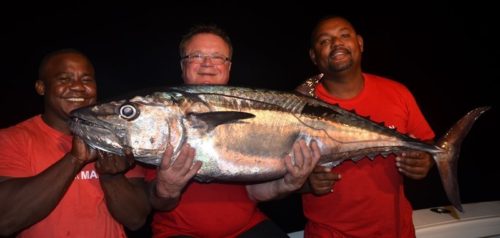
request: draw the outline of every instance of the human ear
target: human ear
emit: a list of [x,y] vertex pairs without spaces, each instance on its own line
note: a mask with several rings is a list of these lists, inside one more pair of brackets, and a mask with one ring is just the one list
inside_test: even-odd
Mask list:
[[359,35],[357,35],[357,38],[358,44],[360,48],[360,49],[362,53],[364,49],[364,45],[363,38]]
[[37,80],[35,84],[35,89],[38,95],[43,96],[45,93],[45,85],[43,81],[41,80]]
[[316,56],[314,51],[311,47],[311,49],[309,49],[309,54],[310,58],[315,66],[316,64],[317,66],[316,60]]

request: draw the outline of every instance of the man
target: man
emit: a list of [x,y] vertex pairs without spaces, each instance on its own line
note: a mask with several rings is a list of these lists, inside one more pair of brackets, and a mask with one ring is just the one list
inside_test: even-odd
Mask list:
[[131,229],[138,229],[145,221],[150,209],[142,180],[144,171],[139,167],[129,170],[133,161],[102,153],[89,148],[80,138],[72,136],[69,126],[69,115],[72,110],[93,104],[96,100],[96,86],[94,68],[88,58],[76,50],[68,49],[49,53],[42,61],[39,69],[39,78],[35,84],[35,89],[44,99],[44,112],[14,126],[0,130],[0,207],[0,235],[5,236],[17,233],[19,237],[126,237],[122,224]]
[[[315,168],[309,179],[310,188],[314,194],[303,194],[304,213],[308,221],[305,230],[305,237],[415,237],[412,221],[412,208],[404,194],[402,175],[415,179],[424,178],[434,163],[428,153],[416,152],[406,152],[398,156],[391,155],[386,158],[379,156],[372,160],[364,159],[357,162],[347,161],[332,169],[319,166]],[[332,104],[339,104],[342,108],[356,111],[359,115],[368,116],[375,122],[384,122],[386,126],[397,128],[398,132],[410,134],[422,140],[432,140],[434,134],[422,114],[413,96],[405,86],[395,81],[362,72],[361,65],[361,55],[363,51],[363,39],[346,19],[336,16],[323,18],[312,31],[311,41],[310,58],[318,68],[321,74],[311,78],[297,89],[301,92],[313,96]]]
[[[156,213],[153,219],[152,228],[154,237],[254,237],[288,237],[257,208],[257,202],[281,197],[300,188],[303,184],[319,159],[319,149],[316,143],[311,143],[312,152],[303,140],[294,144],[295,167],[291,162],[290,157],[286,157],[287,173],[284,178],[260,184],[246,185],[242,184],[200,183],[191,180],[201,166],[201,162],[193,162],[195,151],[188,146],[184,146],[174,163],[170,166],[170,158],[172,154],[172,147],[168,148],[163,158],[162,164],[157,171],[148,172],[147,178],[152,179],[157,174],[157,178],[151,182],[151,201],[154,208],[165,211]],[[185,84],[227,84],[231,67],[232,47],[229,37],[219,28],[212,26],[200,26],[191,30],[188,34],[184,36],[180,44],[182,76]]]

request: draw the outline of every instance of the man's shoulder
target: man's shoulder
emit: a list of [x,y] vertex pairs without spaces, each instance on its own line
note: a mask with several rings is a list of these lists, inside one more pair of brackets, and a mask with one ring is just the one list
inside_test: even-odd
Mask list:
[[1,128],[0,131],[1,134],[7,133],[26,132],[30,131],[37,123],[37,117],[40,117],[38,116],[34,116],[18,123],[5,128]]
[[367,73],[363,73],[364,78],[373,82],[377,85],[381,86],[386,89],[389,88],[394,89],[399,91],[403,90],[404,91],[408,91],[407,87],[402,83],[390,78],[382,76]]
[[301,84],[297,87],[296,87],[295,91],[301,94],[306,95],[313,97],[315,96],[314,89],[315,91],[316,86],[320,81],[323,76],[323,74],[317,74],[307,79]]

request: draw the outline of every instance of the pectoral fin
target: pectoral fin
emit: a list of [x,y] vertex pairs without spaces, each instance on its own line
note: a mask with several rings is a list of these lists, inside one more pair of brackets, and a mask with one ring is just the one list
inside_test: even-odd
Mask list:
[[233,123],[239,120],[243,119],[252,118],[256,115],[249,113],[234,111],[222,111],[220,112],[194,113],[189,114],[188,118],[192,126],[196,128],[206,128],[208,132],[212,130],[216,127],[222,124]]

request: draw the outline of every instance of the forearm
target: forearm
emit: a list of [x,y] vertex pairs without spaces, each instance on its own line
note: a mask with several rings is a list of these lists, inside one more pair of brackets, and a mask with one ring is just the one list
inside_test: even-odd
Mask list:
[[179,202],[180,198],[180,191],[179,193],[171,194],[162,194],[162,196],[159,196],[156,189],[157,184],[157,180],[155,178],[155,180],[148,183],[148,191],[149,199],[154,209],[162,211],[167,211],[171,210],[177,206]]
[[309,183],[309,179],[308,181],[306,181],[302,187],[295,192],[297,193],[311,193],[312,191],[312,189]]
[[73,181],[75,176],[85,164],[70,155],[65,155],[62,159],[36,176],[23,178],[11,178],[0,183],[0,221],[0,236],[6,236],[12,234],[38,222],[47,216],[54,209]]
[[275,199],[279,199],[284,197],[292,192],[296,190],[291,187],[286,185],[284,178],[279,179],[263,183],[258,184],[248,185],[246,187],[250,198],[254,200],[259,202],[263,201],[267,201]]
[[110,212],[115,219],[131,230],[135,230],[139,228],[144,224],[151,209],[147,197],[144,183],[142,178],[137,178],[129,179],[124,176],[124,174],[118,174],[116,175],[100,175],[100,182],[104,192],[107,206]]

